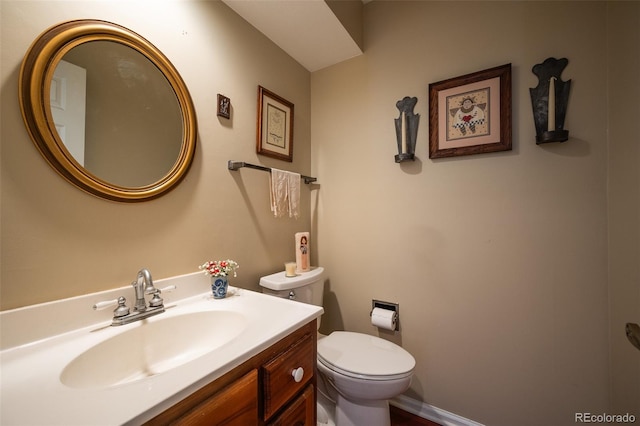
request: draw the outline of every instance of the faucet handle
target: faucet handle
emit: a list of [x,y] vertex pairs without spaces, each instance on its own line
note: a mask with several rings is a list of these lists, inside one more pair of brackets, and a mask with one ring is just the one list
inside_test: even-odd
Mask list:
[[114,311],[114,318],[118,318],[123,317],[129,315],[130,311],[129,307],[126,306],[126,299],[122,296],[117,299],[118,306]]
[[112,306],[116,306],[118,303],[118,299],[113,299],[113,300],[98,302],[97,303],[93,305],[93,309],[96,310],[101,310]]
[[159,307],[163,306],[163,300],[160,296],[162,292],[169,292],[174,290],[177,288],[175,285],[171,285],[160,289],[156,289],[152,298],[150,302],[149,301],[149,306],[153,308],[155,307]]
[[161,291],[157,289],[156,289],[154,294],[152,298],[149,303],[149,307],[154,308],[160,307],[163,306],[163,300],[160,295]]
[[117,305],[117,308],[113,311],[115,319],[121,317],[128,315],[130,312],[129,308],[126,305],[126,300],[124,297],[120,297],[112,300],[99,302],[93,305],[93,310],[100,310]]

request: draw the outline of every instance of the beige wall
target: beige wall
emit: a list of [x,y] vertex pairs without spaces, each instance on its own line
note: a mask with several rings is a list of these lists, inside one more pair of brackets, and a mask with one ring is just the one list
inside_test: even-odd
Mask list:
[[609,100],[608,205],[609,237],[609,289],[612,411],[621,412],[632,410],[640,422],[640,353],[632,347],[625,335],[625,324],[629,322],[640,323],[640,145],[640,125],[634,105],[635,100],[640,99],[640,85],[637,80],[640,73],[640,2],[611,2],[607,7],[609,28],[608,47]]
[[[347,329],[379,334],[368,322],[372,298],[400,303],[401,333],[387,337],[401,344],[417,358],[416,374],[408,395],[437,407],[489,425],[573,425],[575,412],[601,413],[610,409],[607,216],[608,114],[615,115],[618,105],[608,105],[607,27],[619,25],[615,18],[609,23],[607,2],[371,2],[364,7],[364,55],[312,74],[312,170],[323,180],[318,199],[313,198],[319,262],[327,268],[330,284],[322,330]],[[508,63],[513,65],[513,151],[439,160],[428,159],[428,83]],[[573,81],[565,127],[571,133],[568,143],[536,146],[529,89],[538,83],[530,68],[549,57],[570,59],[562,77]],[[392,120],[399,115],[394,103],[405,96],[417,96],[420,121],[416,162],[394,164],[396,142]],[[618,155],[628,155],[634,181],[617,197],[631,196],[635,206],[624,219],[638,230],[637,147],[620,144]],[[638,232],[632,232],[626,247],[634,247],[635,269],[627,286],[638,310]],[[637,118],[622,138],[631,137],[637,146]],[[638,76],[637,55],[632,54],[630,74]],[[617,410],[638,410],[636,393],[635,405],[621,404]],[[638,52],[638,37],[626,41]],[[637,3],[627,6],[637,18]],[[637,79],[626,80],[637,90]]]
[[[273,219],[269,209],[267,173],[247,169],[234,173],[227,170],[227,160],[241,160],[310,174],[310,75],[307,71],[222,3],[215,1],[129,1],[89,2],[7,1],[1,2],[1,106],[2,110],[1,265],[1,309],[7,309],[127,285],[141,267],[148,267],[156,279],[195,271],[200,263],[210,259],[233,258],[242,266],[235,284],[256,290],[259,276],[282,269],[282,263],[294,258],[294,232],[310,230],[309,198],[312,190],[303,184],[301,219]],[[68,184],[49,167],[31,142],[22,122],[18,104],[18,76],[21,60],[32,40],[47,28],[62,21],[81,18],[105,19],[122,25],[146,37],[169,58],[181,74],[191,92],[198,119],[198,144],[193,166],[179,187],[159,200],[137,204],[122,204],[102,200],[86,194]],[[295,104],[294,161],[292,165],[255,154],[257,85],[262,85]],[[215,116],[218,92],[232,98],[232,120],[226,120]]]

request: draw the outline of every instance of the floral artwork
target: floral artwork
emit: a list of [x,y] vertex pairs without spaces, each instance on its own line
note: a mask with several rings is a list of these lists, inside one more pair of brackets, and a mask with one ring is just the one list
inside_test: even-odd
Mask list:
[[285,161],[292,162],[293,156],[293,135],[294,113],[294,104],[261,86],[258,86],[258,106],[257,139],[257,153],[263,155],[279,159]]
[[286,130],[285,126],[286,122],[286,112],[277,106],[269,103],[267,105],[267,128],[266,143],[276,148],[285,149],[285,138]]

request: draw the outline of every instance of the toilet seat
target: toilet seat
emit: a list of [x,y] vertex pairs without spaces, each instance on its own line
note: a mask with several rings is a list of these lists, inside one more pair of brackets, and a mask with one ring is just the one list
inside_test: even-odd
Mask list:
[[411,376],[415,365],[415,360],[412,355],[396,344],[377,337],[361,333],[342,331],[336,331],[319,340],[317,348],[318,361],[328,368],[346,376],[356,378],[368,380],[394,380]]

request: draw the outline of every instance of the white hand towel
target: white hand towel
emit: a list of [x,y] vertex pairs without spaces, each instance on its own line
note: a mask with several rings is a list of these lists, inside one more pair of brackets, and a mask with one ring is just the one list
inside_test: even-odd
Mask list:
[[294,217],[292,218],[298,219],[299,215],[300,193],[300,189],[301,175],[297,173],[291,173],[290,171],[288,178],[288,187],[289,217]]
[[275,217],[283,217],[286,213],[290,217],[299,218],[300,174],[295,173],[272,168],[270,178],[270,192],[271,210]]

